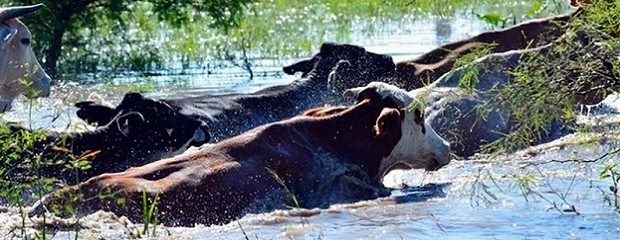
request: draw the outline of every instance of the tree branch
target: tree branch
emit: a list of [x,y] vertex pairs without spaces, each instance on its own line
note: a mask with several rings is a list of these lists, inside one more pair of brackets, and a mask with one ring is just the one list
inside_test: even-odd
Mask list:
[[520,167],[521,169],[533,166],[537,166],[552,163],[592,163],[597,162],[610,156],[615,154],[620,153],[620,148],[618,148],[611,151],[605,153],[596,158],[592,159],[564,159],[560,160],[558,159],[553,159],[543,162],[530,162]]

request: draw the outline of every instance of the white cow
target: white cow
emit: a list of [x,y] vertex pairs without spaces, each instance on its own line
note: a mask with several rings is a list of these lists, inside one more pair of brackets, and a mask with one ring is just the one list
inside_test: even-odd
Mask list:
[[38,5],[0,8],[0,113],[10,110],[13,100],[21,94],[30,98],[45,97],[49,96],[50,92],[51,79],[41,67],[31,47],[31,42],[32,35],[28,28],[17,18],[31,13],[43,7],[43,3]]

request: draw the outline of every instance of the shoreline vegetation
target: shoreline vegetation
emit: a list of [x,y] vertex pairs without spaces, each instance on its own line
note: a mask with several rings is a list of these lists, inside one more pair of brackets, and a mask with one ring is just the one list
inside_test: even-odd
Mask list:
[[[193,69],[206,69],[230,66],[248,67],[260,59],[273,59],[276,66],[282,65],[278,60],[310,56],[319,45],[325,41],[352,42],[353,30],[363,38],[373,38],[378,29],[400,22],[439,18],[449,19],[458,16],[477,16],[489,25],[489,29],[513,24],[529,19],[569,12],[567,5],[559,0],[533,0],[515,3],[498,0],[476,0],[472,1],[452,0],[431,1],[410,0],[388,1],[374,0],[352,1],[316,0],[302,2],[278,0],[262,0],[258,1],[239,1],[247,3],[235,26],[227,27],[232,23],[214,25],[214,18],[207,12],[198,12],[190,7],[182,8],[182,19],[160,17],[157,6],[147,1],[129,1],[125,11],[114,12],[113,17],[95,15],[87,20],[75,20],[77,27],[73,30],[65,33],[61,55],[58,60],[57,76],[60,81],[72,81],[94,83],[103,83],[116,76],[128,75],[142,77],[183,73]],[[35,39],[39,39],[34,47],[38,55],[45,59],[45,43],[34,28]],[[19,1],[7,1],[14,4]]]

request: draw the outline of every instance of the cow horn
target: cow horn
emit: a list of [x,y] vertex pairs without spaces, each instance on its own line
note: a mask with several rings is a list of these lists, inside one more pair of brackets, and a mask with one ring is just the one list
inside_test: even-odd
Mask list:
[[40,9],[45,6],[43,5],[45,4],[36,4],[38,5],[24,6],[20,6],[4,8],[5,9],[0,10],[0,22],[3,22],[7,20],[23,16],[31,13]]

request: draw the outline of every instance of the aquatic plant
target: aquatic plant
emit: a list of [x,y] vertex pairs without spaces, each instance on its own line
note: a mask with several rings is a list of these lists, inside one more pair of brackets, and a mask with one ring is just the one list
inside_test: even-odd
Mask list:
[[620,182],[620,171],[619,173],[620,165],[620,161],[616,161],[605,166],[603,170],[600,172],[599,177],[602,179],[609,179],[612,183],[609,187],[610,198],[607,194],[604,194],[606,201],[612,206],[620,210],[620,194],[619,190]]
[[[67,152],[69,162],[59,162],[53,159],[47,158],[42,154],[43,150],[38,145],[45,137],[44,131],[30,130],[32,131],[13,131],[11,125],[4,123],[0,123],[0,150],[3,154],[0,157],[0,199],[7,201],[11,205],[18,207],[22,218],[19,237],[28,238],[25,231],[27,217],[23,207],[32,201],[24,196],[28,193],[33,193],[36,200],[42,199],[43,195],[49,192],[61,183],[58,179],[43,176],[41,173],[42,168],[58,165],[60,164],[69,169],[84,167],[88,167],[88,164],[83,162],[84,160],[74,156]],[[35,236],[38,239],[46,239],[48,233],[46,224],[43,224]],[[32,108],[35,100],[31,100],[29,106],[28,122],[31,122],[32,116]],[[46,223],[46,217],[44,214],[42,222]],[[55,146],[46,146],[46,148],[52,148]]]
[[282,186],[287,193],[291,199],[293,203],[293,206],[289,206],[290,208],[294,208],[298,209],[302,207],[301,206],[299,203],[298,199],[294,193],[290,191],[285,182],[273,169],[267,168],[266,169],[269,173],[280,186]]
[[[142,191],[142,207],[143,223],[144,225],[142,231],[137,231],[137,235],[139,238],[150,235],[152,236],[156,236],[157,224],[158,226],[157,217],[157,212],[156,210],[159,197],[159,191],[149,203],[149,198],[146,191]],[[149,225],[152,225],[152,227],[149,231]]]
[[[243,234],[244,238],[247,240],[249,240],[249,238],[246,232],[243,228],[240,222],[239,221],[238,219],[237,221],[236,221],[240,229]],[[258,237],[257,238],[258,240]]]
[[[510,83],[500,87],[489,90],[493,97],[492,102],[499,107],[509,111],[514,122],[509,133],[500,139],[484,146],[484,152],[489,153],[511,149],[519,149],[530,145],[532,140],[541,139],[544,134],[555,125],[573,122],[577,116],[575,107],[578,102],[590,101],[591,96],[605,96],[620,86],[620,59],[616,50],[620,49],[619,30],[620,20],[608,17],[620,14],[620,6],[608,1],[598,1],[585,8],[582,14],[572,20],[566,30],[566,34],[554,42],[552,46],[543,54],[537,51],[532,51],[524,55],[521,59],[518,66],[508,74],[513,78]],[[476,82],[476,78],[466,77],[461,79],[460,86],[467,90],[469,86]]]

